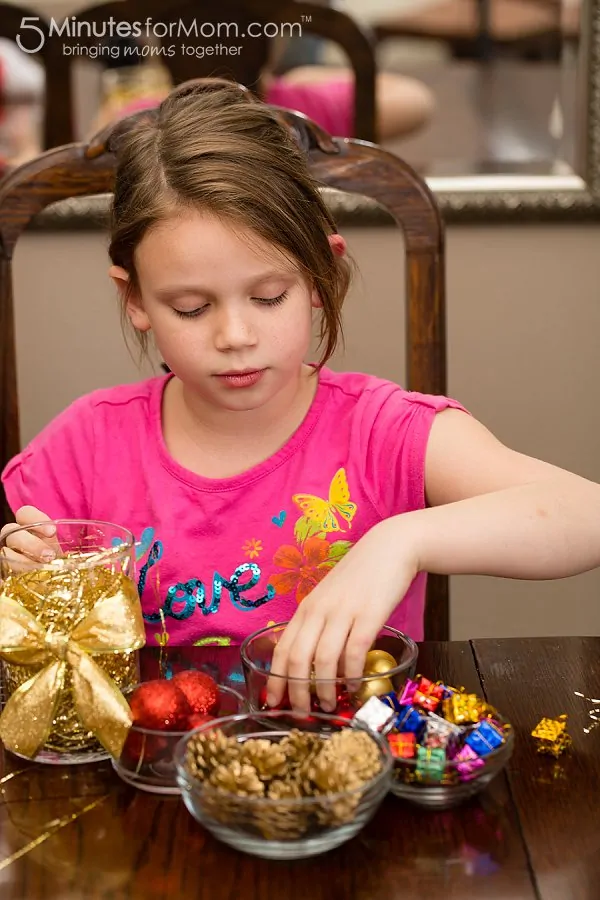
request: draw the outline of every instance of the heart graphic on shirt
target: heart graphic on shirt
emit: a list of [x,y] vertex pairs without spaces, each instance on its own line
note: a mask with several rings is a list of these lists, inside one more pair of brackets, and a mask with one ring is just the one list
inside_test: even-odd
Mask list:
[[[140,540],[135,545],[136,561],[139,561],[146,554],[150,547],[154,538],[155,530],[153,527],[146,527],[143,531]],[[122,538],[117,536],[112,539],[112,546],[114,547],[119,546],[122,542]]]
[[287,515],[286,511],[281,511],[279,515],[272,517],[272,521],[276,526],[281,528],[284,525]]

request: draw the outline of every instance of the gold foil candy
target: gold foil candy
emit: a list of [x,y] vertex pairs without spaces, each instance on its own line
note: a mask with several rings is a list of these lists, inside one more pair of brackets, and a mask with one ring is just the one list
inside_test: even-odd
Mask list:
[[462,724],[478,722],[482,718],[485,704],[474,694],[458,693],[454,693],[447,699],[443,701],[442,706],[445,719],[455,724]]
[[554,719],[550,718],[542,718],[531,733],[537,744],[537,752],[552,755],[556,757],[560,756],[567,748],[571,743],[571,738],[566,731],[567,714],[563,714]]

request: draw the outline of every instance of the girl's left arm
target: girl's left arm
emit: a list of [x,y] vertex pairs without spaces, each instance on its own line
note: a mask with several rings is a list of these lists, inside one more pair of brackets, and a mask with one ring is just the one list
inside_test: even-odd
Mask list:
[[565,577],[600,566],[600,485],[549,464],[516,452],[506,447],[479,422],[459,411],[450,409],[438,414],[434,420],[427,448],[425,472],[426,495],[429,508],[394,518],[400,540],[408,528],[419,571],[448,574],[483,574],[526,579],[548,579]]
[[[569,576],[600,565],[600,485],[546,463],[512,451],[495,438],[482,424],[460,410],[448,409],[436,415],[429,436],[425,464],[426,508],[386,518],[368,531],[301,603],[275,650],[271,671],[293,678],[287,683],[293,707],[309,709],[308,681],[293,681],[308,678],[312,664],[321,683],[317,690],[323,709],[335,708],[334,680],[341,669],[348,679],[361,677],[366,653],[377,634],[420,571],[443,574],[484,574],[525,579],[548,579]],[[269,703],[277,704],[283,695],[283,678],[269,684]]]

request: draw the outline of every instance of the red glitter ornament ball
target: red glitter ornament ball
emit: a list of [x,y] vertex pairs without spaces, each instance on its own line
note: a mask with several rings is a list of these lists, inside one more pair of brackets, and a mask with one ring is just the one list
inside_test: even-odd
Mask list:
[[171,680],[154,680],[140,684],[133,692],[129,700],[133,716],[133,721],[136,726],[153,730],[172,731],[186,731],[188,719],[193,711],[184,692]]
[[184,693],[193,713],[204,715],[213,715],[217,713],[219,704],[219,693],[217,684],[209,674],[195,670],[189,670],[176,674],[171,681]]
[[355,708],[352,699],[352,695],[344,688],[339,690],[337,697],[337,703],[338,707],[343,709],[348,708]]

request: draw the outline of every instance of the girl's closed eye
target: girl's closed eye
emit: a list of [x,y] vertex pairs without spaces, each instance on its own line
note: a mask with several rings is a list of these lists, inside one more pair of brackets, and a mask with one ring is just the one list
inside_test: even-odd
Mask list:
[[193,318],[199,316],[208,308],[208,304],[204,306],[190,311],[186,311],[180,310],[173,308],[174,313],[181,318]]
[[[285,290],[282,293],[272,298],[262,298],[256,297],[250,298],[260,304],[267,306],[273,306],[281,304],[286,298],[289,291]],[[182,318],[193,318],[199,316],[208,308],[208,304],[191,311],[184,311],[173,308],[173,312],[178,316]]]
[[271,306],[280,305],[286,298],[289,291],[285,290],[283,292],[275,297],[271,298],[263,298],[253,297],[252,299],[263,305]]

